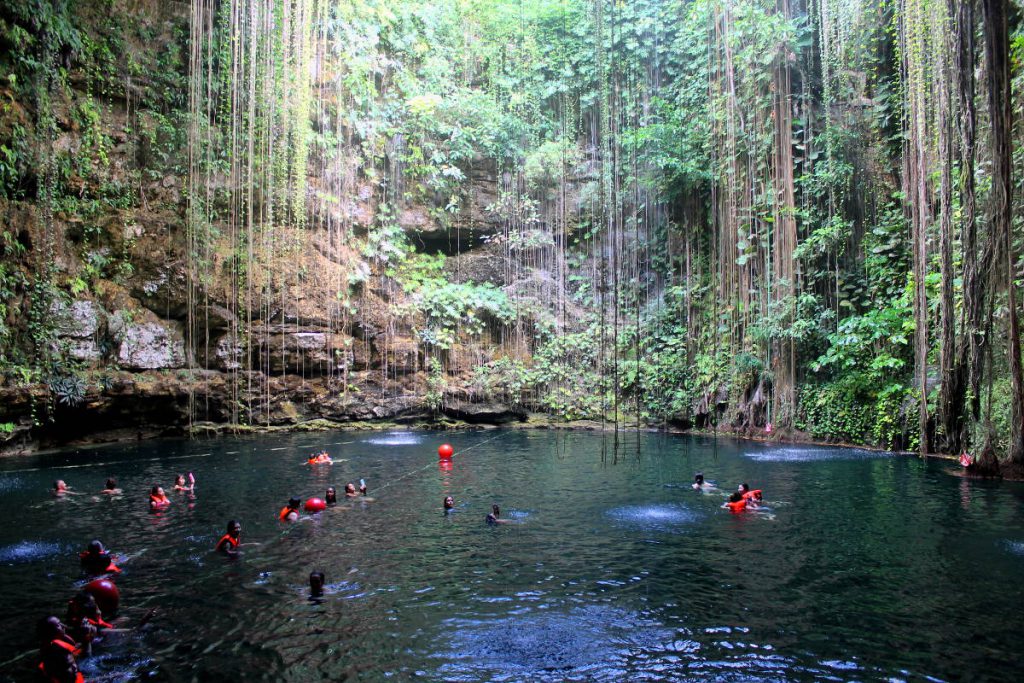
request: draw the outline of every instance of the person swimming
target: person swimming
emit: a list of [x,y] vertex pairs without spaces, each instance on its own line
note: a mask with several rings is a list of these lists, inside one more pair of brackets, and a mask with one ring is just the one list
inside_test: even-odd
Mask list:
[[108,552],[100,540],[93,540],[89,544],[86,550],[80,553],[80,559],[82,567],[90,574],[96,575],[110,572],[117,573],[121,572],[120,568],[114,563],[115,556]]
[[279,513],[279,519],[282,521],[297,521],[300,515],[299,510],[302,501],[298,498],[294,497],[289,499],[287,506],[283,508]]
[[77,643],[66,631],[65,625],[54,615],[41,620],[37,626],[37,633],[40,643],[40,658],[38,670],[44,679],[56,683],[84,683],[84,677],[78,669],[76,657],[83,652]]
[[315,571],[310,573],[309,577],[310,595],[310,599],[321,598],[324,594],[324,587],[326,583],[326,578],[324,572],[320,571]]
[[82,643],[84,652],[91,654],[91,644],[101,632],[115,628],[112,623],[105,621],[93,595],[82,590],[69,601],[66,618],[67,626],[71,634],[78,642]]
[[330,486],[326,489],[325,496],[325,502],[328,506],[337,504],[337,497],[336,490],[334,486]]
[[234,520],[227,522],[226,532],[220,539],[214,549],[219,552],[224,552],[229,555],[234,555],[238,554],[240,545],[241,524]]
[[762,500],[762,489],[751,490],[749,486],[745,481],[739,485],[737,492],[740,493],[743,499],[749,506],[754,507]]
[[80,495],[79,493],[71,490],[64,480],[57,480],[53,482],[53,487],[51,491],[54,496],[59,497],[63,497],[67,495]]
[[694,483],[691,485],[693,489],[700,491],[706,491],[716,488],[715,484],[705,480],[704,476],[702,472],[696,472],[694,478]]
[[490,525],[511,523],[511,520],[501,519],[500,516],[500,507],[496,504],[492,504],[492,510],[485,519],[486,523]]
[[119,495],[123,493],[122,489],[118,488],[117,484],[117,480],[114,478],[108,478],[105,484],[105,488],[99,493],[107,495]]
[[156,511],[165,508],[171,504],[170,500],[166,495],[162,487],[154,485],[151,490],[149,501],[150,511]]
[[446,514],[454,510],[454,500],[452,496],[446,496],[443,501],[443,508]]
[[307,464],[311,465],[320,464],[331,464],[334,462],[326,451],[322,451],[322,452],[308,456],[307,459]]
[[190,492],[194,489],[193,485],[187,484],[185,475],[181,474],[177,474],[175,480],[174,485],[172,490],[178,492]]
[[743,512],[747,507],[747,502],[742,493],[739,491],[732,493],[722,507],[730,509],[731,512],[736,513]]
[[345,486],[345,494],[346,498],[354,498],[360,495],[357,491],[355,486],[352,482],[348,482]]

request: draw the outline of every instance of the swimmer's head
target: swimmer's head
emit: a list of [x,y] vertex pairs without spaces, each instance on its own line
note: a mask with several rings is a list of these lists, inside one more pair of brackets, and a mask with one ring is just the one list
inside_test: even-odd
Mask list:
[[356,487],[352,482],[348,482],[345,486],[345,494],[356,494]]
[[301,504],[301,499],[299,498],[293,497],[289,499],[288,508],[295,510],[298,510]]
[[103,554],[105,549],[104,546],[100,540],[94,540],[89,543],[88,548],[88,552],[92,554]]
[[738,490],[739,492],[744,493],[749,492],[750,489],[748,483],[744,482],[739,485]]
[[62,480],[56,480],[53,485],[54,491],[63,491],[67,490],[67,484]]
[[309,578],[309,583],[312,595],[317,596],[322,595],[324,586],[326,582],[325,574],[322,572],[315,571],[310,573]]
[[49,616],[40,620],[37,625],[37,634],[40,640],[48,642],[61,637],[65,634],[65,627],[58,617],[54,616]]
[[106,489],[113,489],[117,488],[117,480],[114,478],[108,478],[105,485]]
[[185,484],[185,476],[181,474],[178,474],[175,479],[175,486],[184,486]]
[[738,491],[731,494],[729,498],[729,502],[735,503],[736,502],[740,502],[743,498],[742,494]]
[[239,536],[241,531],[241,524],[234,520],[228,522],[226,529],[227,534],[233,537]]
[[500,509],[498,505],[496,504],[492,504],[492,514],[496,517],[500,516]]
[[154,485],[151,490],[151,494],[155,496],[161,496],[165,495],[164,489],[158,485]]
[[89,592],[81,591],[72,598],[73,605],[72,609],[76,610],[78,614],[88,617],[94,617],[100,612],[94,596]]
[[704,482],[704,476],[702,472],[697,472],[695,475],[694,479],[695,483],[699,484],[703,484]]
[[445,510],[449,510],[454,508],[454,501],[452,496],[448,496],[444,498],[443,505]]
[[327,488],[325,495],[325,501],[329,503],[336,502],[336,492],[335,487],[332,486]]

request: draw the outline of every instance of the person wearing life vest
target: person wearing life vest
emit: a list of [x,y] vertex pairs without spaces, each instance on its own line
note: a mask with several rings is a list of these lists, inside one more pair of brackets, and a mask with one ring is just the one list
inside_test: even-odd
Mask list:
[[726,502],[723,506],[729,509],[733,513],[739,513],[745,511],[747,508],[747,501],[739,491],[738,491],[731,494]]
[[81,652],[76,641],[67,634],[63,623],[55,615],[40,620],[37,630],[41,645],[38,669],[43,679],[52,683],[84,683],[84,678],[78,669],[76,658]]
[[[97,632],[113,628],[113,624],[105,621],[93,595],[82,590],[68,602],[67,619],[67,624],[75,624],[84,621],[94,627]],[[84,639],[78,638],[79,642]]]
[[959,457],[959,463],[962,467],[967,468],[971,467],[974,463],[974,458],[963,449]]
[[279,519],[282,521],[296,521],[300,517],[299,508],[301,504],[301,499],[293,497],[289,501],[286,507],[282,508],[279,514]]
[[744,482],[739,485],[738,490],[748,505],[755,506],[762,500],[762,490],[759,489],[755,490],[751,490],[748,484]]
[[170,505],[171,501],[166,495],[162,487],[155,485],[151,488],[150,499],[150,507],[151,511],[155,511],[163,509]]
[[108,552],[104,547],[101,541],[97,540],[93,540],[89,545],[86,551],[80,552],[80,559],[82,567],[90,574],[117,573],[121,572],[120,568],[113,562],[115,556]]
[[229,555],[236,555],[239,551],[241,526],[239,522],[232,520],[227,523],[226,533],[221,537],[214,549],[219,552],[224,552]]

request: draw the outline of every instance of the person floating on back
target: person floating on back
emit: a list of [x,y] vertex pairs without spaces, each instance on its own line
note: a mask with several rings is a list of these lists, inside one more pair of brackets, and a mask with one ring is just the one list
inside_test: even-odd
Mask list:
[[66,632],[64,624],[55,616],[50,616],[40,621],[37,627],[37,632],[40,642],[40,660],[37,668],[44,680],[56,683],[84,683],[84,678],[78,669],[76,658],[82,651],[77,642],[70,636]]
[[288,503],[279,513],[279,519],[282,521],[287,521],[292,522],[298,520],[300,515],[299,510],[301,503],[301,499],[293,497],[289,499]]
[[225,553],[230,556],[238,554],[240,545],[241,524],[234,520],[232,520],[227,523],[226,532],[220,539],[215,547],[216,551]]
[[95,575],[107,573],[120,573],[121,571],[114,562],[115,556],[108,552],[104,547],[101,541],[97,540],[93,540],[89,544],[86,550],[80,553],[80,559],[83,569],[90,574]]
[[150,510],[155,512],[164,509],[170,505],[171,501],[166,495],[161,486],[154,485],[151,490],[149,500]]
[[108,478],[106,481],[105,488],[99,493],[107,495],[119,495],[123,493],[122,489],[118,488],[117,484],[117,480],[114,478]]

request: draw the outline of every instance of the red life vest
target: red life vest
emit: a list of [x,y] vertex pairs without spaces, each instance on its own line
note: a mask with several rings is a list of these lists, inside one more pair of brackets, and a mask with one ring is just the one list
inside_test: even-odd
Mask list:
[[758,489],[749,491],[743,494],[743,499],[746,501],[757,501],[762,499],[762,490]]
[[233,537],[228,534],[224,534],[218,542],[216,546],[216,550],[226,549],[224,543],[230,544],[231,549],[237,549],[240,540]]
[[165,495],[161,496],[150,494],[150,498],[151,506],[156,507],[161,507],[169,505],[171,502],[169,498]]
[[[54,638],[48,645],[55,646],[66,651],[75,657],[81,654],[81,649],[74,645],[70,642],[62,638]],[[45,677],[50,681],[54,683],[58,683],[60,679],[56,676],[52,675],[47,671],[44,658],[38,665],[38,669],[41,675]],[[84,683],[84,677],[81,673],[76,671],[75,683]]]
[[299,514],[298,509],[291,508],[286,506],[287,507],[283,508],[279,514],[279,519],[283,521],[287,520],[288,515],[292,513]]
[[729,509],[734,513],[738,513],[744,511],[746,508],[747,503],[745,499],[739,501],[733,502],[727,502]]

